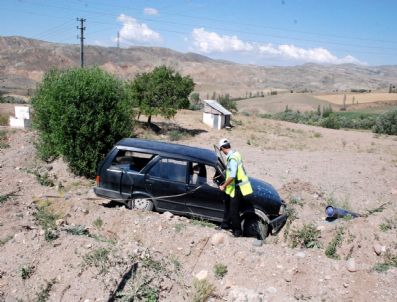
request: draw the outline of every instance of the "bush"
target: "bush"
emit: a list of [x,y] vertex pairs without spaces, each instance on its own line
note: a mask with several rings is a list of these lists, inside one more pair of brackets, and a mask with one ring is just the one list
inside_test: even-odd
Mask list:
[[39,140],[37,144],[38,153],[42,159],[47,160],[52,159],[58,156],[63,156],[71,169],[75,174],[90,177],[95,176],[97,164],[105,155],[113,144],[124,137],[129,136],[132,128],[132,111],[129,105],[122,82],[118,80],[113,76],[97,68],[88,69],[72,69],[64,71],[52,70],[46,74],[35,95],[32,99],[32,105],[34,110],[33,123],[34,127],[38,129],[39,135]]
[[336,117],[335,115],[331,114],[326,118],[322,119],[320,125],[325,128],[336,129],[340,129],[340,125],[339,121]]
[[315,247],[320,248],[321,244],[318,239],[319,239],[320,235],[320,231],[316,229],[316,227],[312,224],[305,224],[302,229],[295,230],[291,232],[290,236],[291,240],[291,244],[293,248],[298,247],[313,248]]
[[373,132],[383,134],[393,135],[397,135],[397,109],[384,113],[383,115],[379,116],[373,128]]

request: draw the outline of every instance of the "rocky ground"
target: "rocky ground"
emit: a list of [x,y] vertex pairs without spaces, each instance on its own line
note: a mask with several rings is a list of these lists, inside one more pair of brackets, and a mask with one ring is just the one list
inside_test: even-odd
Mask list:
[[[262,242],[252,238],[235,238],[225,231],[217,231],[211,223],[172,215],[130,210],[107,201],[96,198],[92,190],[94,182],[71,174],[61,159],[48,164],[36,159],[34,145],[35,133],[29,130],[0,129],[7,136],[0,145],[0,301],[156,301],[157,296],[162,301],[290,301],[298,300],[327,301],[395,301],[397,272],[397,138],[392,136],[379,136],[366,132],[325,129],[268,120],[253,116],[237,115],[233,118],[235,126],[232,130],[211,131],[200,122],[200,112],[181,111],[171,123],[158,119],[154,121],[164,129],[173,130],[174,136],[167,132],[157,135],[142,130],[137,132],[142,137],[170,140],[178,134],[179,143],[211,148],[221,137],[228,137],[234,147],[242,153],[249,175],[272,183],[289,205],[291,218],[280,233]],[[324,211],[328,203],[362,214],[360,218],[326,221]]]

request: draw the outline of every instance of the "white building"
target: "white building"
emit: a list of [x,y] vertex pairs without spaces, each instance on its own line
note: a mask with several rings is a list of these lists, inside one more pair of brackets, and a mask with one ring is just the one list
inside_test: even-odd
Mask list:
[[219,129],[227,127],[230,127],[230,118],[232,114],[231,112],[226,109],[216,101],[214,100],[204,100],[203,122],[209,126],[215,129]]
[[30,108],[26,106],[15,106],[15,117],[10,117],[9,123],[11,127],[16,128],[25,128],[30,127]]

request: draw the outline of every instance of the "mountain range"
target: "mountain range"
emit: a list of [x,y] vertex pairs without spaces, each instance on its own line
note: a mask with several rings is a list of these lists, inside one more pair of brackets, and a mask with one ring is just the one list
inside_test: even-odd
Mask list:
[[[170,49],[157,47],[136,47],[124,48],[93,46],[88,45],[84,47],[84,60],[85,66],[98,66],[122,79],[132,79],[139,73],[151,71],[155,66],[164,64],[185,75],[190,75],[194,80],[196,84],[195,90],[204,98],[212,96],[214,92],[219,95],[227,93],[235,97],[253,95],[264,92],[265,94],[271,90],[292,90],[296,92],[307,91],[322,92],[349,91],[353,89],[360,89],[388,91],[390,84],[397,85],[397,66],[367,66],[350,64],[332,65],[307,64],[287,67],[246,65],[222,60],[215,60],[196,53],[181,53]],[[0,36],[0,92],[5,93],[11,93],[25,95],[31,93],[42,78],[45,72],[52,68],[63,69],[80,66],[80,45],[54,43],[17,36]]]

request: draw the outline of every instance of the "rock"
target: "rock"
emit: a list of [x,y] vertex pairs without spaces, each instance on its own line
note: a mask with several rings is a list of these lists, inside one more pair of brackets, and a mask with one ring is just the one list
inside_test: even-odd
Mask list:
[[211,237],[210,241],[212,245],[218,245],[223,244],[226,240],[227,237],[225,233],[218,232],[220,233],[216,233]]
[[373,248],[376,254],[377,255],[379,256],[381,254],[382,250],[382,246],[378,243],[374,243]]
[[25,241],[25,237],[24,233],[20,232],[22,233],[18,233],[14,235],[14,238],[15,242],[19,243],[23,243],[24,245]]
[[295,256],[300,258],[304,258],[305,257],[305,253],[302,251],[297,253],[296,252]]
[[263,240],[254,239],[254,241],[252,243],[253,246],[256,247],[261,247],[263,244]]
[[277,293],[277,289],[273,287],[268,287],[266,290],[266,292],[270,293],[268,294],[273,294]]
[[349,283],[344,283],[343,285],[346,289],[349,285]]
[[172,219],[174,215],[171,213],[167,211],[163,213],[162,216],[168,220],[171,220]]
[[262,302],[263,300],[263,294],[262,294],[251,289],[237,287],[232,289],[231,289],[228,296],[226,300],[228,301],[235,302]]
[[199,280],[203,280],[207,278],[208,276],[208,271],[204,270],[201,271],[194,276]]
[[346,266],[347,270],[350,272],[356,272],[357,270],[357,269],[356,265],[355,260],[354,258],[351,258],[347,261]]
[[57,219],[55,222],[57,226],[63,226],[65,224],[65,220],[61,219]]
[[285,277],[284,275],[284,280],[287,282],[291,282],[292,280],[291,276],[287,275]]

